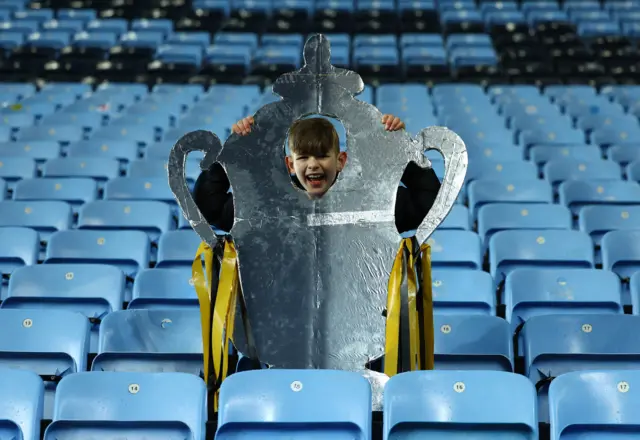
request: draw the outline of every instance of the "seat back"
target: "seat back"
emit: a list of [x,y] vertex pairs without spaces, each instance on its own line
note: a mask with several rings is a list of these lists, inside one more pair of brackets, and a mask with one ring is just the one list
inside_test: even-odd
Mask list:
[[43,415],[44,385],[42,379],[33,372],[15,369],[0,368],[0,438],[7,439],[39,440],[41,431],[40,424]]

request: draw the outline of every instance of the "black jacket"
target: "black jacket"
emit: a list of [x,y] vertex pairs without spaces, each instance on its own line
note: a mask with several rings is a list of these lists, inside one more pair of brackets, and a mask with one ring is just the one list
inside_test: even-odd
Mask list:
[[[405,170],[401,180],[407,188],[399,187],[397,195],[395,210],[395,221],[397,229],[401,233],[417,229],[433,204],[440,188],[440,182],[433,169],[424,169],[411,161]],[[201,172],[196,182],[193,193],[195,202],[204,216],[210,224],[223,231],[229,231],[233,224],[234,218],[233,197],[229,192],[230,184],[226,174],[221,166],[216,163],[209,170]]]

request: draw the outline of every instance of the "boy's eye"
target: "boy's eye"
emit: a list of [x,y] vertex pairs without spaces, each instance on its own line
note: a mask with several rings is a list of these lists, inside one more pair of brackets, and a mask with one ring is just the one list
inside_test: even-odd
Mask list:
[[307,158],[307,156],[299,156],[298,155],[297,160],[306,160]]

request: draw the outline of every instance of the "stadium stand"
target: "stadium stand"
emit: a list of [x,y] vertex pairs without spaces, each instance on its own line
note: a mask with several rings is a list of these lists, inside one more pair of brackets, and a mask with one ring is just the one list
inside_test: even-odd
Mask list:
[[[327,438],[398,439],[414,436],[565,439],[591,435],[637,435],[638,318],[640,307],[640,0],[0,0],[0,387],[0,439],[91,438],[107,434],[151,438],[260,438],[284,435]],[[458,133],[468,146],[469,166],[465,186],[451,214],[432,236],[436,371],[398,374],[387,383],[383,418],[371,413],[370,391],[356,375],[328,371],[255,371],[233,374],[223,384],[219,414],[209,416],[201,374],[201,331],[190,268],[199,240],[179,213],[166,179],[169,148],[187,131],[206,128],[226,140],[232,123],[276,99],[268,88],[276,76],[301,66],[301,50],[309,32],[323,32],[332,44],[332,64],[358,71],[368,85],[358,98],[402,118],[412,134],[429,125],[446,125]],[[199,174],[198,159],[189,157],[187,171],[190,185]],[[444,175],[443,159],[429,154],[437,175]]]

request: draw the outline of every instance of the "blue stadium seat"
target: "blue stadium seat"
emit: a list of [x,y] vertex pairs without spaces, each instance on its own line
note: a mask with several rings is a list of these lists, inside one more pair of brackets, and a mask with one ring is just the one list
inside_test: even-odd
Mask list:
[[553,203],[553,191],[551,185],[544,180],[516,180],[510,181],[488,180],[477,180],[469,183],[468,188],[469,205],[474,219],[476,218],[479,208],[484,205],[490,203]]
[[23,157],[0,157],[0,178],[7,182],[12,183],[18,180],[32,178],[36,177],[37,170],[35,161],[31,158]]
[[41,420],[43,415],[44,399],[44,385],[42,379],[36,374],[30,371],[1,368],[0,373],[0,438],[31,440],[39,440],[41,432]]
[[149,266],[150,243],[146,233],[139,231],[103,231],[81,230],[59,231],[50,237],[44,264],[72,264],[91,263],[112,265],[121,269],[127,277],[134,277],[137,272]]
[[[418,371],[398,374],[390,379],[385,387],[384,396],[384,438],[388,440],[397,440],[411,438],[445,438],[451,436],[470,436],[481,439],[514,438],[533,440],[538,439],[538,428],[535,389],[524,377],[511,373],[492,371]],[[487,396],[491,396],[492,405],[486,405]]]
[[7,184],[4,180],[0,178],[0,200],[4,200],[7,195],[7,189],[8,185]]
[[77,228],[101,231],[136,230],[146,232],[152,242],[156,242],[160,235],[175,228],[171,208],[167,204],[157,201],[127,201],[101,200],[84,204],[79,212]]
[[56,395],[53,421],[46,429],[43,439],[50,440],[72,437],[132,435],[132,431],[144,437],[179,438],[205,440],[206,406],[206,386],[200,378],[189,374],[179,373],[156,373],[86,372],[71,375],[60,381]]
[[605,160],[582,162],[578,160],[566,159],[559,159],[557,160],[551,160],[546,163],[543,170],[546,179],[555,186],[559,185],[562,181],[573,180],[620,180],[622,176],[620,166],[613,161]]
[[92,136],[92,140],[99,142],[125,141],[134,142],[141,146],[154,143],[156,138],[155,131],[155,127],[151,124],[141,124],[137,121],[131,121],[131,117],[124,117],[122,118],[113,120],[110,125],[101,129],[96,131]]
[[[221,440],[237,439],[239,435],[248,440],[262,439],[267,437],[282,438],[288,437],[351,438],[370,440],[372,399],[371,387],[368,381],[358,373],[341,371],[323,370],[283,370],[271,369],[238,373],[228,377],[221,386],[216,439]],[[254,403],[259,399],[260,405]]]
[[503,319],[495,316],[454,314],[448,315],[442,315],[437,314],[434,316],[435,342],[434,349],[436,370],[490,370],[513,371],[513,350],[512,333],[507,322]]
[[635,205],[640,204],[640,185],[634,182],[620,181],[606,181],[602,182],[586,181],[576,181],[564,181],[558,188],[559,198],[561,203],[570,208],[574,215],[578,215],[582,207],[589,205]]
[[201,242],[199,236],[192,230],[180,230],[176,231],[171,231],[166,233],[161,236],[158,245],[158,255],[156,268],[170,268],[191,267],[197,250]]
[[86,371],[89,342],[89,321],[82,315],[71,311],[38,309],[13,310],[2,308],[0,312],[0,366],[30,370],[40,375],[45,382],[44,418],[51,419],[53,398],[57,381],[62,377],[81,371]]
[[533,316],[553,314],[604,314],[608,313],[619,314],[623,313],[620,281],[616,275],[606,270],[586,269],[516,269],[506,277],[504,291],[505,317],[511,324],[511,332],[515,331],[517,327]]
[[494,281],[487,272],[466,269],[456,270],[450,269],[442,270],[434,269],[432,273],[432,290],[434,305],[434,313],[441,315],[459,314],[470,315],[474,314],[487,315],[495,315],[496,309],[496,299]]
[[98,194],[97,184],[93,179],[77,178],[38,178],[34,179],[27,179],[19,181],[16,186],[12,197],[17,201],[60,201],[70,203],[75,210],[84,203],[92,201],[96,199]]
[[561,160],[565,158],[583,162],[590,162],[600,160],[602,157],[601,149],[597,146],[593,145],[571,145],[559,147],[555,145],[538,145],[530,148],[530,159],[538,165],[543,167],[549,161]]
[[566,208],[562,206],[551,204],[540,204],[496,203],[482,206],[478,212],[478,233],[483,239],[485,246],[489,243],[490,239],[495,233],[503,230],[518,229],[559,229],[570,230],[572,226],[572,221],[571,212]]
[[578,224],[580,230],[589,234],[593,240],[598,250],[600,246],[602,238],[606,232],[617,230],[632,230],[639,229],[639,225],[634,221],[640,218],[640,206],[624,206],[596,205],[594,206],[586,206],[580,212]]
[[86,158],[68,157],[48,160],[45,164],[43,171],[43,176],[49,178],[92,178],[98,181],[104,181],[120,176],[120,167],[117,159],[93,158]]
[[60,155],[60,146],[56,141],[40,140],[39,141],[23,142],[0,143],[0,157],[6,158],[11,157],[20,157],[31,158],[39,162],[56,158]]
[[620,165],[624,167],[630,163],[640,160],[640,150],[634,145],[616,145],[611,147],[607,150],[607,154],[609,159],[620,164]]
[[84,136],[84,130],[79,125],[42,125],[22,128],[16,138],[23,143],[25,142],[42,141],[55,141],[61,143],[67,143],[76,142],[82,140]]
[[81,158],[94,158],[117,159],[126,162],[132,161],[138,159],[138,147],[135,141],[127,140],[104,140],[97,139],[89,141],[83,141],[76,143],[70,145],[68,151],[68,157]]
[[551,433],[551,440],[564,440],[572,438],[606,436],[610,438],[623,438],[637,435],[640,422],[636,409],[640,401],[637,390],[640,385],[640,371],[582,371],[563,374],[551,383],[549,391],[549,402]]
[[634,273],[640,270],[640,230],[617,230],[608,232],[603,237],[601,243],[601,247],[603,268],[614,272],[624,280],[628,280]]
[[448,269],[453,268],[457,269],[466,268],[481,270],[482,266],[481,241],[479,236],[475,232],[469,231],[447,230],[436,230],[428,240],[428,244],[431,246],[432,267],[440,269],[446,268]]
[[129,200],[133,201],[156,200],[175,205],[176,203],[175,198],[167,183],[167,177],[157,177],[153,178],[137,177],[122,177],[109,180],[106,184],[104,189],[105,199],[110,200]]
[[132,299],[128,305],[128,309],[154,309],[171,307],[173,309],[189,309],[198,308],[198,300],[193,285],[191,268],[186,267],[174,269],[147,269],[140,271],[136,277],[133,288]]
[[100,328],[99,350],[92,366],[93,371],[163,372],[183,372],[201,376],[203,367],[202,344],[202,333],[200,321],[200,313],[198,309],[186,310],[165,309],[161,310],[141,310],[127,310],[109,313],[103,321]]
[[633,337],[640,329],[640,316],[609,314],[576,315],[547,315],[533,317],[526,322],[521,332],[525,365],[525,375],[538,387],[539,401],[538,417],[540,422],[548,422],[549,418],[547,398],[548,386],[554,378],[573,371],[606,369],[615,370],[638,370],[637,352],[640,352],[640,344],[637,338]]
[[[167,164],[166,160],[148,159],[146,160],[138,160],[130,163],[128,177],[144,178],[167,178]],[[186,169],[187,175],[187,179],[190,183],[194,183],[200,173],[199,160],[188,160]]]
[[509,273],[518,268],[594,268],[594,255],[592,242],[587,234],[578,231],[568,230],[506,230],[494,234],[489,243],[490,272],[497,283],[501,282]]
[[71,228],[73,221],[73,215],[71,207],[66,202],[53,201],[36,201],[32,202],[20,201],[0,201],[0,227],[27,227],[36,230],[39,234],[40,240],[47,241],[51,234],[57,231]]
[[625,170],[626,176],[627,174],[627,179],[635,182],[639,182],[640,184],[640,160],[636,160],[638,161],[631,162],[628,164]]
[[8,277],[16,268],[37,264],[40,246],[39,235],[35,230],[23,227],[0,227],[0,273],[4,277]]

